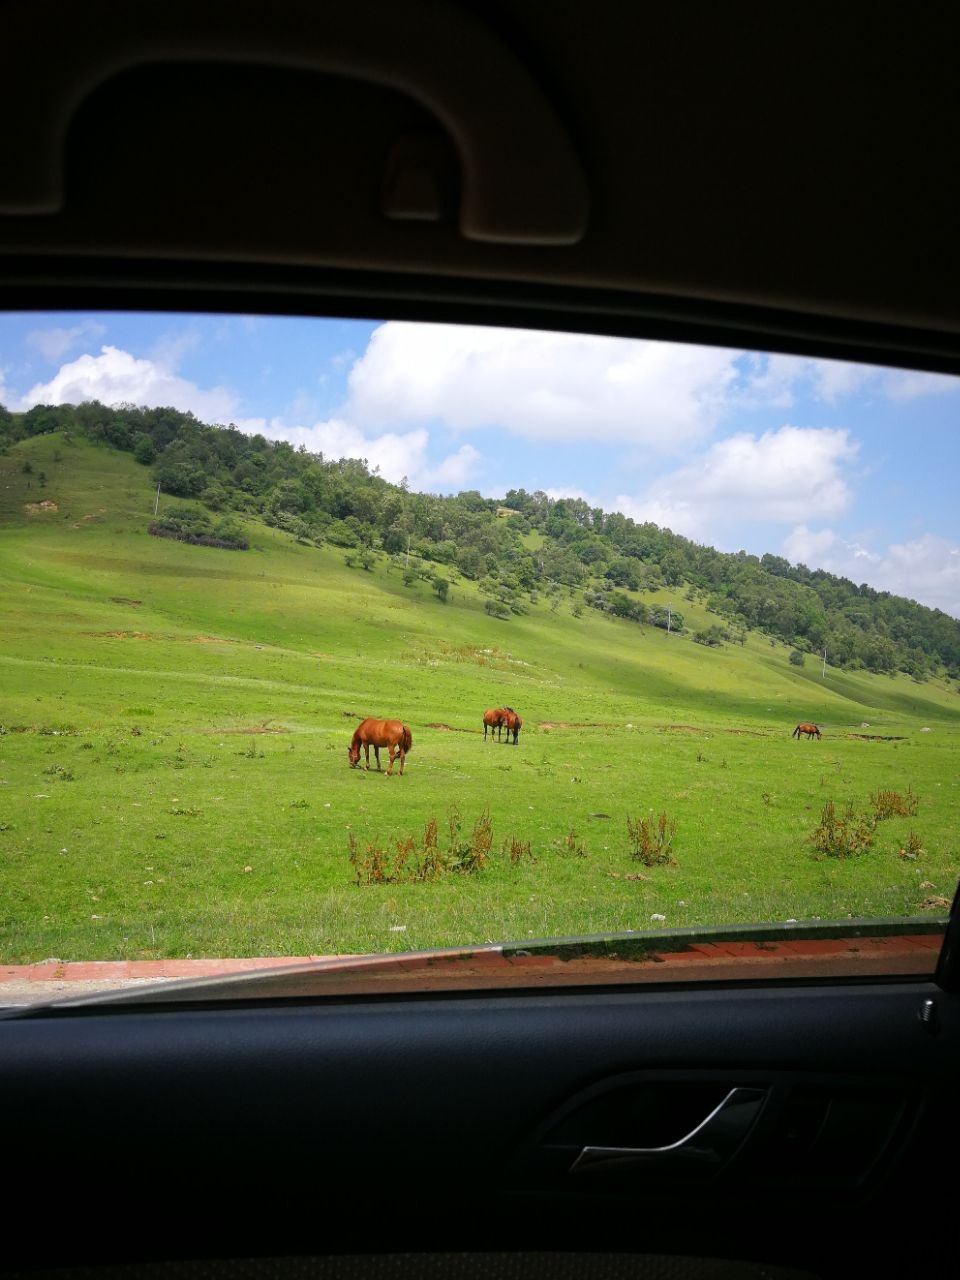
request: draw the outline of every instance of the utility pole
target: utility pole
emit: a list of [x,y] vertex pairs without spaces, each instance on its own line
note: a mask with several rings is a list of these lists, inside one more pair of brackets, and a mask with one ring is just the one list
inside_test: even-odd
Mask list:
[[155,502],[155,506],[154,515],[156,516],[158,512],[159,499],[160,493],[160,483],[158,482],[156,497]]
[[411,541],[411,537],[412,536],[408,535],[408,544],[406,552],[405,563],[405,571],[409,570],[409,560]]
[[668,636],[671,632],[672,614],[672,607],[669,603],[667,606],[668,618],[668,625],[667,630]]
[[826,646],[823,652],[823,657],[822,678],[825,678],[825,671],[827,655]]

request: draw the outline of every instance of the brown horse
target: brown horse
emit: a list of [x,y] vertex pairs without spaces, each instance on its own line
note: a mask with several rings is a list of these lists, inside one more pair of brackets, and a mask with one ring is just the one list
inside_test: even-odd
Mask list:
[[513,735],[513,744],[517,745],[519,733],[522,724],[522,720],[519,714],[511,707],[504,707],[502,710],[504,725],[507,731],[507,736],[508,742],[511,732]]
[[808,723],[801,723],[796,727],[791,736],[799,740],[801,736],[805,736],[809,738],[815,737],[821,739],[821,732],[816,724]]
[[503,708],[487,709],[483,714],[484,740],[486,741],[487,737],[488,727],[491,732],[491,737],[494,729],[497,730],[498,741],[504,724],[505,711]]
[[361,723],[354,733],[348,752],[348,759],[351,767],[358,767],[361,747],[365,750],[366,763],[365,768],[370,770],[369,755],[370,746],[374,747],[377,769],[381,768],[379,754],[380,747],[389,747],[389,764],[386,776],[392,776],[395,752],[399,754],[400,766],[399,775],[403,776],[405,756],[412,748],[412,737],[410,729],[400,721],[368,718]]

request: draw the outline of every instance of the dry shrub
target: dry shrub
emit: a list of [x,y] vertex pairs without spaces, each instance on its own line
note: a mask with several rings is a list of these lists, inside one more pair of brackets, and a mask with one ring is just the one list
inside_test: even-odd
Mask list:
[[468,841],[457,849],[454,864],[454,869],[466,874],[472,874],[483,870],[487,864],[492,842],[492,825],[488,810],[484,810],[476,821]]
[[845,858],[861,854],[873,844],[874,823],[867,815],[857,814],[851,803],[842,815],[837,813],[835,803],[831,800],[824,805],[820,823],[811,836],[817,852],[825,856]]
[[370,842],[365,847],[365,851],[361,855],[355,835],[351,832],[348,838],[350,863],[354,866],[357,885],[368,885],[391,882],[392,878],[387,855],[377,842]]
[[904,859],[913,860],[919,859],[923,852],[924,852],[920,838],[915,832],[911,831],[905,845],[899,849],[899,856]]
[[472,874],[482,871],[486,867],[492,840],[492,826],[488,812],[484,811],[478,819],[467,841],[461,839],[461,816],[458,807],[452,806],[448,815],[449,844],[447,849],[440,849],[437,818],[432,817],[426,822],[420,843],[412,836],[396,838],[392,855],[375,839],[365,844],[362,852],[353,832],[348,835],[349,856],[358,885],[391,884],[435,881],[451,873]]
[[575,830],[571,829],[566,835],[554,842],[555,846],[559,848],[562,853],[581,858],[587,857],[587,851],[582,841],[578,836]]
[[396,850],[393,874],[395,880],[399,882],[404,878],[404,872],[408,861],[416,854],[416,840],[412,837],[396,840]]
[[914,816],[918,813],[919,797],[908,787],[905,795],[892,790],[879,790],[870,796],[876,822],[895,816]]
[[416,865],[416,879],[423,881],[428,881],[436,879],[443,875],[446,869],[446,858],[439,848],[438,837],[438,825],[435,817],[430,817],[425,825],[422,839],[420,855]]
[[536,860],[531,851],[531,844],[530,840],[522,841],[515,837],[511,837],[508,841],[504,841],[503,851],[509,854],[510,860],[513,865],[520,865],[525,859],[535,863]]
[[629,813],[626,817],[628,836],[632,845],[631,856],[648,866],[667,865],[677,865],[671,851],[677,825],[675,820],[669,820],[664,810],[657,820],[645,818],[631,818]]

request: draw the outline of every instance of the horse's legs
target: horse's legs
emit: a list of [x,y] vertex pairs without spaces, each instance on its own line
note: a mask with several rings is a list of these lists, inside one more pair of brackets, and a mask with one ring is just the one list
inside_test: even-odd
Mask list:
[[369,758],[369,754],[370,744],[365,742],[364,746],[366,762],[365,767],[368,772],[370,767]]
[[397,750],[399,755],[400,765],[400,776],[402,776],[404,771],[405,751],[402,745],[398,745]]
[[381,769],[381,764],[379,756],[379,746],[376,744],[374,744],[374,749],[377,768],[379,772]]
[[388,747],[389,757],[389,762],[387,772],[387,776],[392,776],[394,760],[394,756],[395,748],[391,743]]

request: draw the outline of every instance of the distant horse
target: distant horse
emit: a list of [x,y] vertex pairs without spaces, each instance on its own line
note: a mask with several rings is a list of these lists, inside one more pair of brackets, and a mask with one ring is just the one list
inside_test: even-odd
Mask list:
[[487,709],[483,714],[484,738],[486,742],[488,729],[492,732],[496,728],[499,740],[505,720],[505,711],[503,708]]
[[513,744],[517,745],[518,738],[520,729],[522,725],[522,720],[519,714],[511,707],[504,707],[502,710],[504,725],[507,731],[507,736],[508,742],[511,732],[513,735]]
[[808,723],[801,723],[796,727],[791,736],[799,740],[802,735],[808,738],[816,737],[817,739],[821,739],[821,732],[816,724]]
[[392,776],[395,752],[399,754],[400,766],[399,775],[403,776],[405,756],[412,748],[412,735],[410,729],[400,721],[368,718],[361,723],[354,733],[348,752],[348,759],[351,767],[358,767],[361,747],[365,748],[366,770],[370,769],[369,756],[370,746],[374,747],[377,769],[381,768],[379,754],[379,748],[384,747],[389,748],[389,764],[386,776]]

